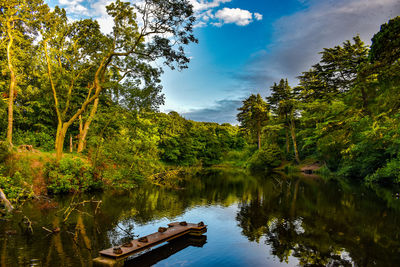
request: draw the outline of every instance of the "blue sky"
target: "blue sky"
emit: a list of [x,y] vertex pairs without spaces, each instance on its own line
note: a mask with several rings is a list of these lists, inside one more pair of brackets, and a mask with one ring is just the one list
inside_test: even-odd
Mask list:
[[[378,31],[381,24],[400,14],[400,1],[396,0],[188,0],[193,4],[198,20],[194,32],[200,43],[187,47],[187,53],[192,59],[188,69],[179,72],[166,69],[162,77],[163,91],[167,102],[160,110],[167,112],[173,110],[192,120],[236,123],[236,109],[241,105],[241,101],[252,93],[260,93],[264,96],[269,95],[269,87],[281,78],[288,78],[293,86],[297,83],[296,76],[307,70],[320,59],[318,54],[323,48],[338,45],[358,34],[368,45],[374,33]],[[111,25],[104,8],[111,0],[48,0],[50,6],[59,5],[65,8],[71,18],[92,17],[98,20],[104,31],[110,31]]]

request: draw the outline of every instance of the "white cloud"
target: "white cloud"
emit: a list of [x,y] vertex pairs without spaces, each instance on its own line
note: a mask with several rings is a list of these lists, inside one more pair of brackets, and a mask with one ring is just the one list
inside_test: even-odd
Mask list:
[[112,18],[108,15],[106,10],[106,6],[113,2],[113,0],[99,0],[91,4],[91,9],[94,17],[98,22],[101,28],[102,32],[106,33],[110,33],[111,32],[114,25]]
[[212,8],[219,7],[221,4],[230,2],[233,0],[214,0],[210,2],[211,1],[199,0],[189,0],[189,1],[193,6],[194,11],[199,11],[206,10]]
[[259,21],[263,19],[263,15],[259,13],[254,13],[254,15],[255,19]]
[[87,8],[80,3],[84,1],[82,0],[59,0],[58,2],[60,6],[66,9],[67,13],[68,14],[81,15],[85,15],[85,16],[89,15],[89,12]]
[[225,24],[234,23],[239,26],[245,26],[251,23],[253,18],[253,17],[252,13],[246,10],[241,9],[237,8],[223,8],[223,9],[216,12],[215,17]]
[[202,28],[207,26],[207,24],[205,22],[201,21],[199,22],[194,25],[194,28]]
[[208,10],[208,11],[202,13],[199,17],[202,17],[200,18],[204,21],[210,21],[208,20],[212,19],[216,17],[212,14],[212,10]]
[[223,26],[224,24],[233,23],[239,26],[245,26],[251,23],[254,19],[258,21],[262,19],[263,16],[259,13],[254,13],[254,14],[249,11],[238,8],[226,8],[221,9],[216,12],[214,10],[224,4],[232,2],[232,0],[188,0],[193,6],[198,23],[194,26],[197,28],[204,27],[210,24],[219,27]]

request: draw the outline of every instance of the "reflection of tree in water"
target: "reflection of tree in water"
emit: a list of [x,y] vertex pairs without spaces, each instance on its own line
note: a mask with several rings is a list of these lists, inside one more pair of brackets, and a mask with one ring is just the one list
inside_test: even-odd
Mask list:
[[[98,255],[98,251],[118,243],[126,235],[125,231],[135,234],[135,226],[163,218],[172,220],[192,207],[199,205],[219,205],[227,207],[240,202],[237,218],[244,234],[250,241],[265,242],[270,245],[273,254],[283,261],[288,261],[290,256],[297,257],[302,265],[343,265],[354,263],[359,266],[370,266],[375,262],[377,266],[393,266],[394,262],[400,262],[399,244],[400,200],[390,198],[391,194],[385,191],[379,191],[380,196],[386,196],[383,201],[376,197],[375,192],[357,187],[345,186],[340,187],[335,184],[315,180],[285,179],[279,177],[250,177],[245,174],[221,170],[213,171],[209,170],[191,179],[184,190],[173,190],[143,185],[129,193],[105,192],[93,198],[103,201],[97,213],[97,203],[88,203],[72,213],[67,222],[63,223],[62,210],[70,204],[71,197],[57,199],[60,210],[49,208],[41,208],[40,202],[27,203],[24,212],[33,222],[34,233],[30,236],[26,236],[19,230],[22,215],[16,215],[11,221],[0,223],[0,264],[6,266],[27,266],[34,259],[44,266],[54,266],[62,262],[69,266],[90,266],[90,259]],[[52,229],[61,228],[61,232],[47,235],[42,226]],[[18,235],[8,236],[3,233],[11,229],[18,229]],[[83,195],[77,202],[91,199],[92,195]]]
[[399,260],[400,238],[398,232],[399,212],[386,207],[382,201],[365,189],[349,187],[345,189],[339,187],[335,184],[297,179],[281,179],[272,177],[266,181],[262,188],[253,193],[256,197],[250,201],[241,203],[237,218],[243,234],[251,241],[260,242],[261,238],[271,249],[271,253],[276,256],[282,261],[289,262],[289,256],[297,257],[301,266],[312,266],[316,265],[331,266],[350,266],[354,264],[358,266],[390,266]]
[[[171,220],[181,215],[188,209],[194,206],[207,204],[229,206],[240,200],[249,200],[258,184],[257,180],[248,177],[241,173],[234,172],[230,173],[226,170],[205,170],[204,172],[198,173],[184,186],[186,190],[175,190],[143,184],[131,192],[106,192],[94,196],[90,195],[81,195],[73,201],[77,203],[93,198],[102,201],[98,211],[96,203],[86,203],[70,214],[67,221],[63,223],[63,211],[71,204],[71,196],[61,197],[56,199],[59,209],[47,208],[41,208],[41,203],[33,202],[26,205],[24,213],[34,222],[33,226],[34,230],[32,236],[18,235],[8,237],[4,235],[6,229],[17,229],[22,215],[16,216],[11,221],[0,224],[0,266],[28,266],[32,258],[44,266],[66,265],[71,266],[90,266],[92,258],[98,255],[99,250],[123,243],[125,238],[132,239],[135,235],[135,225],[141,225],[158,219],[167,218]],[[52,234],[42,229],[42,225],[51,230],[59,227],[61,232]]]

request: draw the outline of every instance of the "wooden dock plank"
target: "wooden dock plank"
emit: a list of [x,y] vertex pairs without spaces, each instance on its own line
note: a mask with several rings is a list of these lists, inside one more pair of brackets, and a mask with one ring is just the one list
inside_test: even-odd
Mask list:
[[[157,232],[131,241],[129,246],[117,246],[121,249],[122,253],[116,254],[113,247],[111,248],[100,251],[101,256],[109,257],[115,259],[120,259],[128,257],[136,253],[140,252],[149,248],[187,234],[194,233],[204,233],[206,230],[206,226],[202,223],[197,224],[191,223],[185,223],[176,222],[168,224],[168,229],[163,232]],[[138,241],[143,238],[147,239],[147,242],[142,241]]]

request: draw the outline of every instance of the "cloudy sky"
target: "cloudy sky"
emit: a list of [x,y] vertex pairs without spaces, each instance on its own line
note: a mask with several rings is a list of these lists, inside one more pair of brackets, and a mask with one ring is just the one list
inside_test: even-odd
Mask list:
[[[186,51],[192,59],[188,69],[181,72],[166,70],[162,78],[166,103],[160,110],[167,112],[173,110],[192,120],[236,123],[236,109],[241,105],[241,101],[252,93],[260,93],[264,96],[269,95],[269,86],[283,78],[288,78],[293,86],[297,83],[296,76],[307,70],[320,59],[318,54],[323,48],[338,45],[358,34],[368,45],[374,33],[379,32],[380,25],[400,14],[400,0],[190,0],[198,18],[194,32],[200,44],[192,45]],[[111,0],[47,0],[50,6],[58,5],[65,8],[71,18],[90,17],[96,18],[105,32],[110,31],[112,24],[105,11],[105,7]]]

